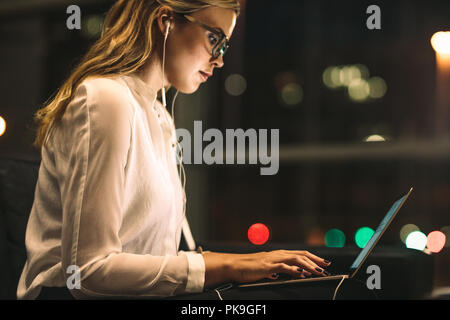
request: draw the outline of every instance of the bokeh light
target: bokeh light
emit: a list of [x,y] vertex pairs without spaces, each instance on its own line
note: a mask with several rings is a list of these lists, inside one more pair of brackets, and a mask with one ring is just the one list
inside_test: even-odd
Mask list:
[[3,117],[0,116],[0,136],[2,136],[6,130],[6,122]]
[[407,236],[406,241],[406,247],[410,249],[414,249],[423,251],[425,249],[427,242],[427,236],[423,233],[420,231],[413,231]]
[[327,87],[332,89],[340,87],[347,87],[354,80],[360,79],[363,77],[362,68],[360,68],[356,65],[345,65],[343,66],[330,66],[326,68],[322,74],[322,81]]
[[355,67],[358,68],[359,71],[362,79],[366,79],[369,78],[370,74],[368,67],[362,64],[355,64]]
[[324,240],[325,232],[320,228],[312,228],[308,233],[306,241],[307,244],[313,246],[323,246],[324,244]]
[[332,67],[331,70],[330,77],[331,81],[335,87],[343,86],[342,85],[342,83],[340,81],[340,67]]
[[238,74],[231,74],[233,75],[229,75],[225,81],[225,89],[227,93],[233,96],[239,96],[241,95],[246,91],[247,87],[247,82],[245,78],[242,75]]
[[413,224],[405,224],[400,230],[400,238],[402,242],[406,244],[406,239],[410,233],[414,232],[415,231],[420,231],[420,229],[417,225]]
[[445,247],[450,247],[450,226],[445,226],[441,228],[440,231],[446,236],[446,240]]
[[444,247],[446,242],[446,236],[443,232],[439,231],[433,231],[428,234],[427,239],[426,246],[431,252],[436,253],[440,252]]
[[270,233],[269,228],[265,225],[261,223],[256,223],[252,225],[251,225],[248,230],[248,238],[251,243],[257,245],[261,245],[266,243],[269,239]]
[[281,93],[281,98],[284,104],[288,106],[294,106],[300,103],[303,99],[303,90],[301,86],[299,84],[295,83],[289,83],[282,88]]
[[322,75],[322,80],[326,87],[333,89],[338,87],[339,86],[338,79],[338,74],[335,75],[337,76],[332,77],[332,75],[336,67],[332,66],[330,66],[325,69]]
[[364,248],[367,243],[373,235],[374,234],[374,230],[369,227],[360,227],[356,232],[354,237],[356,245],[361,248]]
[[387,89],[387,85],[385,81],[380,77],[373,77],[368,80],[369,88],[369,96],[372,98],[378,99],[383,97],[386,93]]
[[355,66],[350,65],[348,66],[344,66],[340,69],[339,76],[339,80],[340,84],[344,86],[348,86],[353,80],[357,79],[361,79],[361,73],[359,69]]
[[437,53],[442,54],[450,54],[450,31],[439,31],[441,32],[437,32],[432,36],[431,40],[431,44],[433,48]]
[[84,21],[85,21],[84,25],[82,27],[82,33],[88,38],[98,38],[101,34],[102,29],[104,21],[103,17],[99,15],[89,15]]
[[373,77],[369,79],[370,72],[366,66],[361,64],[356,64],[354,65],[350,65],[330,66],[325,69],[322,74],[322,81],[328,88],[333,89],[343,87],[347,88],[350,99],[356,102],[363,102],[369,99],[378,99],[383,97],[387,91],[387,85],[384,79],[380,77]]
[[336,228],[335,228],[328,230],[325,235],[325,239],[324,240],[326,247],[344,247],[346,239],[344,232]]
[[370,91],[369,83],[366,80],[362,79],[353,79],[348,86],[348,94],[352,101],[361,102],[365,101],[369,97]]
[[274,84],[277,90],[277,91],[281,92],[281,91],[287,84],[292,83],[296,83],[298,82],[296,74],[291,71],[284,71],[277,73],[274,78]]
[[380,135],[374,134],[375,135],[371,135],[363,139],[365,140],[362,141],[367,142],[383,142],[387,140],[386,138]]

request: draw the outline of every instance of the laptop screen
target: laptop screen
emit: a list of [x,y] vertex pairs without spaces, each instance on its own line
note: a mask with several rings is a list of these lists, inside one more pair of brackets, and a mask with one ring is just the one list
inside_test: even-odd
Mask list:
[[409,195],[412,189],[411,188],[410,192],[395,202],[390,209],[383,219],[370,239],[354,261],[350,268],[350,273],[353,276],[365,260],[384,232],[389,225],[393,218],[400,208],[403,203]]

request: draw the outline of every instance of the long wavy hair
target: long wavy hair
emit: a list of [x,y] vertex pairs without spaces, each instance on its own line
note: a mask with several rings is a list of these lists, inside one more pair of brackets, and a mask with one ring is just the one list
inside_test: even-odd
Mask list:
[[92,76],[102,76],[118,74],[125,75],[140,70],[145,64],[153,52],[155,35],[155,23],[158,11],[163,6],[170,7],[175,13],[192,13],[213,6],[234,10],[239,17],[240,11],[240,5],[239,0],[117,0],[107,13],[104,21],[100,38],[93,44],[58,90],[44,103],[44,107],[38,110],[34,115],[34,120],[37,125],[36,136],[32,146],[40,149],[45,145],[56,122],[60,120],[72,98],[77,87],[86,78]]

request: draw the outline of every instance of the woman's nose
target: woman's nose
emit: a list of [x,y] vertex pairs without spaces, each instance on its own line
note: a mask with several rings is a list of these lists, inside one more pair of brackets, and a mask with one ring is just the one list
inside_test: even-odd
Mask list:
[[222,68],[224,64],[223,57],[221,54],[215,59],[212,58],[211,62],[215,64],[217,68]]

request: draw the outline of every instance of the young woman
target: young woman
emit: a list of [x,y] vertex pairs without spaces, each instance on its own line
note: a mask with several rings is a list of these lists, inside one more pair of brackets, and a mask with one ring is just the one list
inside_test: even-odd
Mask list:
[[[26,231],[27,260],[19,282],[17,294],[19,299],[33,299],[48,295],[51,290],[62,290],[77,298],[127,296],[141,297],[154,296],[159,297],[198,292],[226,282],[246,282],[275,277],[281,272],[296,277],[304,277],[312,274],[325,275],[328,262],[306,251],[276,251],[251,254],[238,254],[183,252],[178,250],[185,205],[185,193],[178,173],[176,159],[176,134],[172,116],[165,110],[165,90],[171,86],[186,94],[193,93],[218,68],[224,66],[223,58],[240,12],[238,0],[118,0],[107,14],[100,39],[93,45],[50,103],[35,114],[39,125],[35,145],[40,148],[42,157],[33,205]],[[160,90],[163,104],[156,99]]]

